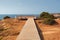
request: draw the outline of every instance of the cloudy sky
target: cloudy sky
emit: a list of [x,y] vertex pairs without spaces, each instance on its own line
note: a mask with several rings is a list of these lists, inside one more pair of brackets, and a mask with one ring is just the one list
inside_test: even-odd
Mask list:
[[44,11],[52,13],[59,13],[60,11],[60,0],[0,0],[0,14],[39,14]]

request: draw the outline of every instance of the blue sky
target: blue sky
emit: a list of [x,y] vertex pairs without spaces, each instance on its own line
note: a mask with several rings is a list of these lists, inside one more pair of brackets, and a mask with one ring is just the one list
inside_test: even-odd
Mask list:
[[44,11],[46,12],[53,13],[60,13],[60,0],[0,0],[0,14],[39,14]]

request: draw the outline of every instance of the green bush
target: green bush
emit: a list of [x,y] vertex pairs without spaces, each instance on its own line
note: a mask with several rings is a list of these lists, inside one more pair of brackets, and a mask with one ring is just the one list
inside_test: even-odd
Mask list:
[[58,23],[53,19],[49,18],[47,19],[46,19],[42,22],[45,24],[52,25]]
[[51,20],[52,19],[56,19],[57,18],[52,15],[50,15]]
[[50,16],[48,12],[43,12],[40,14],[40,18],[48,18]]
[[5,16],[4,19],[11,18],[9,16]]
[[43,12],[40,14],[40,18],[43,19],[43,23],[45,24],[52,25],[57,23],[54,19],[56,18],[51,14],[50,14],[47,12]]
[[40,15],[41,20],[42,19],[49,18],[54,19],[55,17],[47,12],[42,12]]

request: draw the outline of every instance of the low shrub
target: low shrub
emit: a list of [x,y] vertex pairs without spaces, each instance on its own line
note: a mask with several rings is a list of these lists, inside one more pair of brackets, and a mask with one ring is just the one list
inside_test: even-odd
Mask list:
[[3,19],[11,18],[9,16],[5,16]]
[[53,19],[49,18],[47,19],[46,19],[42,22],[45,24],[52,25],[58,23]]
[[55,17],[51,14],[47,12],[43,12],[40,14],[40,18],[43,19],[48,18],[55,19]]

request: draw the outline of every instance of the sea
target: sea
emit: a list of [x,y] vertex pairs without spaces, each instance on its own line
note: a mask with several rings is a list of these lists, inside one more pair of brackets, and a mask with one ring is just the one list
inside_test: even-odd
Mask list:
[[25,14],[26,15],[16,14],[0,14],[0,19],[2,19],[6,16],[8,16],[12,18],[15,18],[15,16],[34,16],[38,17],[40,15],[36,14],[32,15],[32,14],[27,15]]

